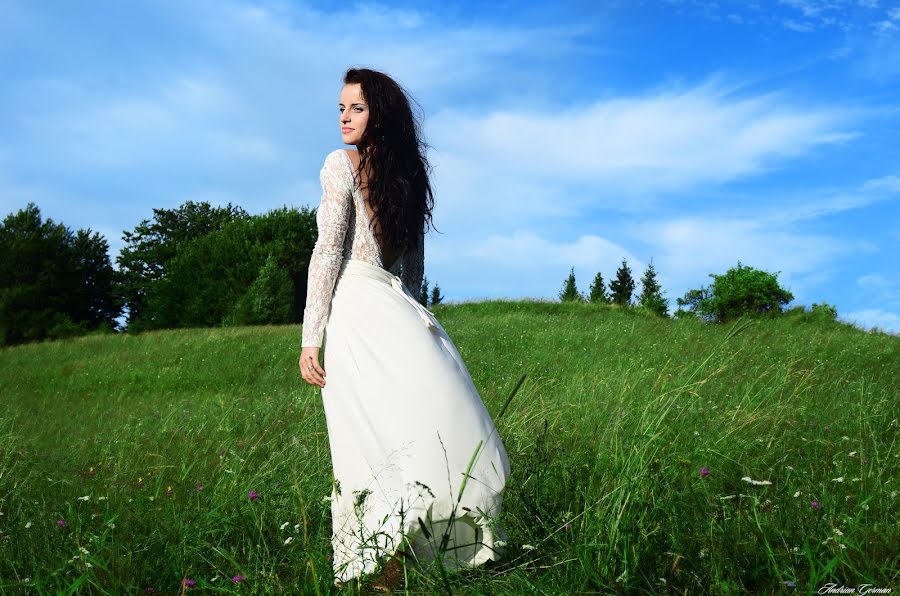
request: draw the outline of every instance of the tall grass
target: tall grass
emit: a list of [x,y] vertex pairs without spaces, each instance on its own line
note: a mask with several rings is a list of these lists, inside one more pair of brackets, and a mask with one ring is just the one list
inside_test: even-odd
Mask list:
[[[506,445],[512,467],[501,520],[511,539],[501,564],[448,575],[408,573],[409,592],[524,593],[670,592],[679,593],[814,591],[826,583],[891,587],[897,583],[900,551],[897,420],[900,391],[900,342],[897,337],[796,317],[713,326],[687,320],[665,320],[598,305],[497,301],[437,306],[433,310],[456,343]],[[319,594],[333,592],[330,556],[330,457],[319,389],[305,384],[298,371],[300,326],[165,330],[134,336],[97,336],[0,350],[0,593],[177,593],[187,577],[196,589]]]

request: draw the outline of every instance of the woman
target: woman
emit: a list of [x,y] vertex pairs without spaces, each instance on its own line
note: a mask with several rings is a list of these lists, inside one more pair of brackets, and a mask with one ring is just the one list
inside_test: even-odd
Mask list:
[[[423,279],[425,221],[430,218],[433,199],[422,142],[405,91],[386,74],[368,69],[347,70],[339,102],[342,141],[358,149],[331,151],[319,175],[323,192],[317,214],[318,237],[311,256],[299,363],[304,380],[321,388],[330,444],[334,477],[331,496],[333,563],[336,585],[380,571],[381,587],[395,588],[400,580],[401,554],[409,562],[439,561],[447,570],[470,567],[501,558],[507,534],[496,522],[509,469],[505,448],[456,348],[434,315],[416,300]],[[324,369],[317,356],[324,341]]]

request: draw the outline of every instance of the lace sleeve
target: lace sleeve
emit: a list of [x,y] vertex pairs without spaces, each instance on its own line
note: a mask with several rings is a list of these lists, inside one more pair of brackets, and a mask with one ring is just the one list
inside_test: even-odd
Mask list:
[[401,273],[401,280],[410,291],[411,294],[418,299],[421,292],[421,287],[424,271],[424,226],[419,234],[418,241],[414,246],[410,246],[405,254]]
[[303,318],[301,347],[321,346],[326,322],[336,279],[343,259],[343,247],[352,207],[351,192],[347,175],[349,171],[338,153],[339,149],[327,155],[323,168],[320,172],[320,180],[323,192],[316,215],[318,234],[310,259],[308,274],[306,303]]

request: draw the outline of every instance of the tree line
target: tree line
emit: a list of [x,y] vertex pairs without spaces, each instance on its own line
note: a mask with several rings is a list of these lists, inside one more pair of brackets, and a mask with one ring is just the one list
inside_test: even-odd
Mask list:
[[[5,345],[88,334],[125,331],[135,333],[163,328],[295,323],[302,322],[309,262],[317,236],[316,209],[282,207],[260,215],[251,215],[238,206],[213,207],[207,202],[188,201],[174,209],[153,209],[153,217],[142,221],[133,229],[122,232],[125,245],[112,262],[106,238],[90,229],[74,231],[49,218],[44,219],[34,202],[5,218],[0,226],[0,344]],[[430,289],[425,275],[420,288],[412,289],[420,303],[428,307],[444,301],[437,283]]]
[[[708,274],[714,279],[710,285],[688,290],[683,297],[676,299],[677,310],[671,315],[675,318],[696,318],[707,322],[722,323],[744,316],[775,316],[787,313],[794,315],[803,315],[810,320],[837,320],[837,311],[835,307],[824,302],[812,305],[809,311],[801,305],[785,311],[784,307],[794,299],[793,294],[780,286],[776,278],[780,272],[772,273],[743,264],[738,260],[737,265],[729,269],[723,274]],[[624,257],[607,292],[602,273],[598,272],[590,286],[586,295],[578,291],[573,267],[564,282],[558,298],[564,302],[578,302],[608,304],[637,309],[668,318],[668,300],[664,295],[651,259],[641,279],[641,292],[633,299],[633,294],[636,285],[626,259]]]
[[[309,261],[317,236],[316,209],[282,207],[260,215],[251,215],[238,206],[213,207],[209,203],[188,201],[174,209],[153,209],[153,217],[142,221],[133,229],[122,232],[125,245],[112,263],[106,238],[90,229],[73,231],[48,217],[45,221],[35,203],[7,216],[0,225],[0,346],[93,333],[138,332],[167,328],[302,323]],[[713,322],[723,322],[745,313],[778,314],[794,297],[778,285],[776,275],[745,266],[739,264],[714,280],[710,286],[691,290],[678,300],[674,317],[690,316]],[[598,272],[585,296],[577,290],[573,268],[559,296],[560,300],[604,303],[645,310],[668,318],[668,301],[664,296],[651,260],[641,279],[641,292],[633,298],[635,283],[625,258],[607,289],[602,274]],[[430,289],[425,275],[420,288],[412,289],[420,303],[429,308],[445,300],[437,283]],[[834,306],[813,304],[813,312],[836,318]]]

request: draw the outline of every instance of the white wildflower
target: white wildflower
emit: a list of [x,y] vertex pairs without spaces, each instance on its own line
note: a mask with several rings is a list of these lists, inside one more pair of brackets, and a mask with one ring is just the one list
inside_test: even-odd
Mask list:
[[842,476],[840,477],[839,477],[832,479],[833,482],[840,483],[844,482],[844,478]]
[[289,525],[289,522],[284,522],[280,527],[279,529],[282,530],[284,530],[285,527]]
[[843,532],[838,528],[834,528],[833,531],[836,535],[841,536],[843,536]]
[[746,476],[742,478],[742,480],[753,485],[772,485],[771,481],[765,480],[754,480],[749,477],[750,476]]
[[892,491],[890,496],[893,498],[896,498],[898,494],[898,491],[894,490],[896,491]]
[[693,434],[696,436],[699,436],[700,434],[699,432],[695,430]]
[[31,528],[33,524],[32,521],[28,521],[25,526],[25,529]]
[[289,545],[293,540],[293,536],[289,536],[284,542],[284,545]]
[[84,495],[86,496],[78,497],[78,500],[85,501],[91,500],[90,499],[90,495]]
[[78,549],[84,554],[89,554],[89,551],[84,547],[82,546]]
[[85,564],[85,565],[87,568],[91,568],[92,566],[92,564],[91,563],[86,561]]
[[841,543],[839,545],[841,549],[845,549],[847,548],[845,544]]
[[300,527],[300,524],[298,523],[293,526],[293,527],[295,531],[298,531]]
[[793,496],[795,498],[799,497],[801,494],[801,490],[800,492],[799,490],[795,492]]
[[522,547],[522,549],[527,550],[533,550],[536,548],[532,545],[528,544],[523,544]]
[[857,451],[853,451],[849,453],[848,452],[848,457],[852,457],[856,455],[857,453]]
[[97,498],[98,501],[103,500],[105,500],[109,497],[103,496]]
[[859,477],[855,477],[850,481],[855,482],[859,482],[860,480],[860,478]]
[[791,466],[789,465],[785,467],[787,468],[786,469],[790,471],[792,471],[795,469]]
[[843,441],[850,441],[850,437],[845,435],[841,437]]

